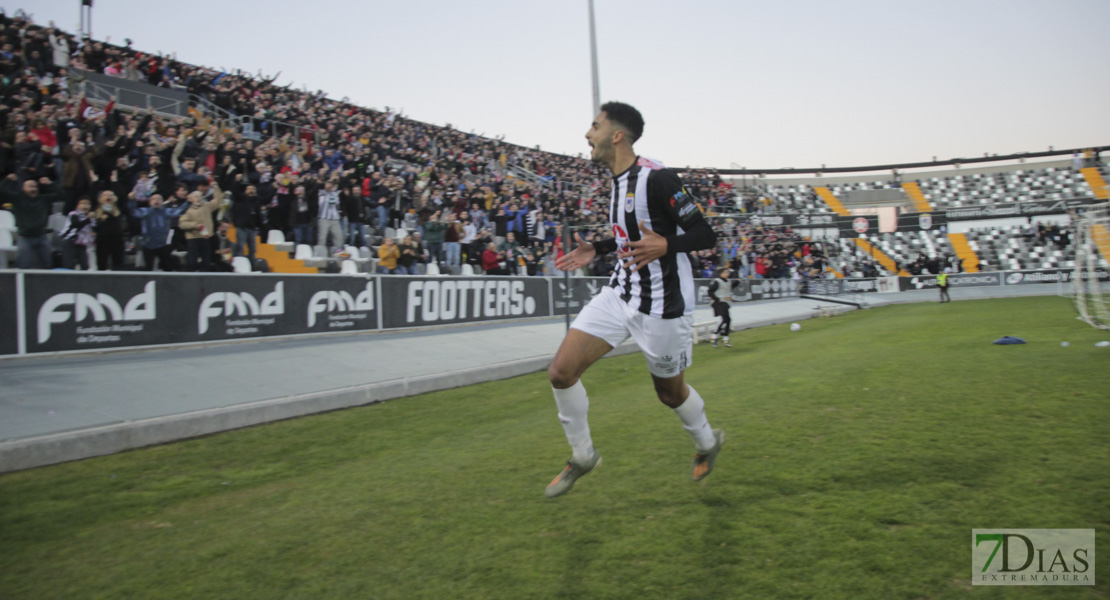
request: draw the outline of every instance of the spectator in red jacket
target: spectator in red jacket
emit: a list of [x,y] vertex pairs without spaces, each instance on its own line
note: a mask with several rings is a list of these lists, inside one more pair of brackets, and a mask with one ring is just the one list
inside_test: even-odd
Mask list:
[[504,253],[498,252],[495,244],[491,242],[487,246],[486,250],[482,253],[482,263],[483,271],[488,275],[509,275],[507,269],[501,266],[504,259]]

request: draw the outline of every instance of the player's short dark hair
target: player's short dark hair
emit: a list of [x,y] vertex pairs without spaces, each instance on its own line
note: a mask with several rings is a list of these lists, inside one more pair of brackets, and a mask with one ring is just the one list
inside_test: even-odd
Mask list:
[[644,121],[639,111],[630,105],[624,103],[611,101],[604,104],[600,107],[600,111],[606,113],[608,119],[625,129],[631,136],[633,144],[642,136],[644,125]]

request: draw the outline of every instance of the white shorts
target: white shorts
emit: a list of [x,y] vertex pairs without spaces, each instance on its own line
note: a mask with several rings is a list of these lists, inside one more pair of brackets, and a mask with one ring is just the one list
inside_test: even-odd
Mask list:
[[677,376],[692,363],[693,331],[693,315],[670,319],[665,319],[648,315],[634,309],[621,300],[619,293],[614,288],[606,287],[582,309],[570,327],[602,339],[615,348],[631,336],[643,352],[650,372],[657,377],[666,378]]

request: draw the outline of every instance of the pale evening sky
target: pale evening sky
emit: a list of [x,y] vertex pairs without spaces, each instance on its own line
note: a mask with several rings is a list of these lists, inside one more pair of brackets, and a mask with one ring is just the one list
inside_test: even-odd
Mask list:
[[[939,159],[1110,144],[1110,59],[1104,48],[1110,8],[1107,0],[935,0],[928,2],[853,0],[834,2],[595,0],[602,102],[613,98],[636,105],[646,117],[645,133],[636,150],[672,166],[763,167],[855,166]],[[94,0],[93,38],[120,43],[127,36],[138,50],[172,52],[187,63],[272,74],[282,71],[277,83],[325,90],[331,98],[348,97],[361,107],[399,107],[411,118],[493,136],[505,133],[507,141],[572,155],[589,151],[583,136],[592,118],[587,0],[461,2],[429,0],[307,2],[303,0]],[[4,10],[25,9],[41,25],[52,20],[68,31],[77,32],[80,0],[5,0]]]

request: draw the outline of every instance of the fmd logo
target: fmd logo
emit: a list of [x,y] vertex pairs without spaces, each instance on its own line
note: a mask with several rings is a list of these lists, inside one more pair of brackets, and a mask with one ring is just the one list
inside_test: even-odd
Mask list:
[[248,318],[225,322],[228,335],[259,333],[258,325],[272,325],[275,319],[255,318],[284,315],[284,292],[283,282],[278,281],[275,286],[274,291],[264,296],[261,302],[248,292],[218,292],[207,295],[202,302],[198,314],[198,333],[203,334],[209,330],[209,320],[213,318],[239,316]]
[[974,529],[972,539],[972,585],[1095,585],[1095,538],[1093,529]]
[[310,328],[316,325],[318,315],[322,313],[328,313],[329,327],[337,328],[353,326],[355,320],[366,319],[368,311],[373,311],[375,307],[375,297],[373,281],[368,281],[364,290],[353,296],[348,292],[344,291],[324,290],[316,292],[309,301],[307,320]]
[[97,327],[79,328],[77,333],[95,336],[106,334],[117,339],[93,339],[84,341],[118,341],[118,337],[110,334],[119,332],[142,331],[142,325],[128,326],[118,325],[119,321],[143,321],[155,319],[156,314],[155,291],[155,281],[150,281],[144,286],[144,291],[132,297],[123,305],[114,297],[104,293],[98,293],[94,296],[86,293],[64,293],[54,295],[44,302],[38,313],[37,324],[38,343],[43,344],[51,338],[53,326],[63,324],[73,318],[75,322],[80,323],[91,317],[95,323],[113,322],[113,324]]

